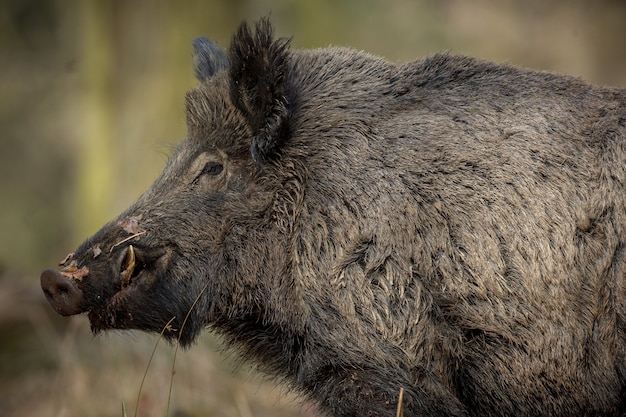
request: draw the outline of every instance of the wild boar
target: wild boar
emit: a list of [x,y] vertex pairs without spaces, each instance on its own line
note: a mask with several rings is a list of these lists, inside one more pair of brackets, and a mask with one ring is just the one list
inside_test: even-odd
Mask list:
[[333,416],[394,416],[401,388],[405,416],[617,416],[626,413],[626,89],[593,86],[570,77],[441,53],[401,66],[345,47],[293,51],[288,40],[275,38],[270,23],[264,19],[252,27],[243,23],[227,52],[205,39],[195,41],[195,73],[202,83],[186,95],[188,135],[175,150],[159,178],[133,205],[87,240],[63,263],[64,269],[43,271],[40,284],[52,307],[63,316],[87,312],[94,333],[109,329],[137,329],[164,333],[166,337],[188,346],[205,326],[223,335],[241,354],[317,403],[322,411]]

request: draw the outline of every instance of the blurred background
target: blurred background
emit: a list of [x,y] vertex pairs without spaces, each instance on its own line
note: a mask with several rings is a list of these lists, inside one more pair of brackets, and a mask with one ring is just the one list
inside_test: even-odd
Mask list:
[[626,3],[621,1],[466,0],[333,0],[301,1],[279,0],[130,1],[66,0],[0,0],[0,416],[123,416],[123,406],[127,415],[212,416],[315,416],[315,409],[271,381],[267,381],[224,349],[219,339],[207,332],[192,350],[178,352],[171,384],[175,348],[159,342],[137,403],[143,375],[158,337],[136,333],[115,333],[91,337],[86,317],[67,319],[56,318],[39,291],[39,271],[54,266],[83,240],[137,198],[161,170],[172,147],[185,136],[183,95],[193,84],[190,43],[195,36],[207,36],[225,47],[240,21],[270,15],[279,36],[293,36],[292,47],[305,48],[339,45],[365,50],[398,62],[413,60],[442,50],[572,75],[600,84],[626,87]]

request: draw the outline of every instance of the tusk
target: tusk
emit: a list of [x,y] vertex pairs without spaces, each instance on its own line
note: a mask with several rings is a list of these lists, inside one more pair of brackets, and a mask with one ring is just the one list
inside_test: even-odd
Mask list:
[[135,257],[133,245],[129,245],[127,249],[126,255],[124,259],[123,264],[124,269],[121,273],[121,288],[123,289],[127,287],[130,281],[130,279],[135,267]]

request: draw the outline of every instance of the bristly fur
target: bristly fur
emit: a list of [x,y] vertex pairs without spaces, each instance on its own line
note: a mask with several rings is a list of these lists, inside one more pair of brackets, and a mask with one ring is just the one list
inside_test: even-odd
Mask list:
[[288,39],[274,40],[272,27],[268,19],[263,19],[257,23],[253,33],[246,23],[242,24],[233,38],[230,51],[230,92],[232,101],[248,120],[254,137],[251,147],[252,158],[258,163],[272,158],[281,140],[283,140],[289,113],[289,104],[287,96],[288,82],[288,49],[290,41]]

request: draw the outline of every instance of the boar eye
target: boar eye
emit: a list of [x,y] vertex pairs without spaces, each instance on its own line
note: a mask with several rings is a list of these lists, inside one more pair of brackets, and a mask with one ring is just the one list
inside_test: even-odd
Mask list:
[[193,184],[197,183],[202,176],[206,175],[211,176],[215,176],[220,174],[223,170],[223,164],[213,161],[205,164],[203,168],[193,181]]
[[223,169],[223,165],[221,163],[215,162],[208,162],[204,167],[200,175],[217,175],[221,173]]

